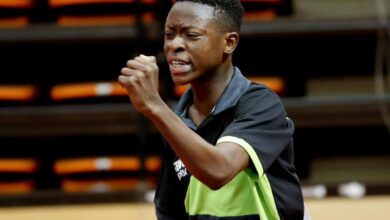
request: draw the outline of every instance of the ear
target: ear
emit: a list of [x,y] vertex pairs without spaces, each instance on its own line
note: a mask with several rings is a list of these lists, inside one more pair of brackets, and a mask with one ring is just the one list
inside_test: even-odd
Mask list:
[[239,41],[239,34],[236,32],[229,32],[225,34],[225,42],[224,53],[228,54],[232,54],[237,46]]

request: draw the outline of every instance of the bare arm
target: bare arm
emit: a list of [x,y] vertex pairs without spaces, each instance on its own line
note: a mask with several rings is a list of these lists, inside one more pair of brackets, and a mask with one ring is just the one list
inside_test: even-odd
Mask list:
[[219,144],[215,147],[211,145],[185,125],[182,121],[164,102],[158,94],[158,68],[154,57],[147,57],[142,55],[132,60],[128,61],[127,67],[122,69],[121,74],[118,79],[122,86],[127,89],[130,98],[135,108],[149,119],[154,124],[171,146],[174,151],[192,174],[206,185],[213,189],[217,189],[227,183],[238,173],[247,167],[249,162],[249,157],[245,150],[237,144],[225,142]]

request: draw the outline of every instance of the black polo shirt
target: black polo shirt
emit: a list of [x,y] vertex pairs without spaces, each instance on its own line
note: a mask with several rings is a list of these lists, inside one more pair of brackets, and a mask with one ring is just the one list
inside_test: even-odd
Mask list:
[[[279,219],[298,220],[303,219],[304,205],[299,180],[296,174],[293,162],[293,134],[294,130],[292,122],[288,119],[281,101],[279,97],[264,85],[252,83],[243,76],[238,68],[235,68],[233,76],[221,97],[212,111],[197,128],[187,114],[187,109],[193,100],[191,88],[182,96],[174,110],[177,115],[181,117],[184,123],[212,145],[216,145],[219,140],[234,142],[245,148],[250,155],[252,164],[251,169],[260,176],[266,176],[271,192],[271,201],[276,208],[275,212]],[[156,212],[159,220],[178,220],[189,219],[185,207],[185,201],[191,174],[186,170],[185,166],[165,141],[164,159],[163,166],[155,197]],[[259,219],[258,215],[257,218],[244,218],[247,219]],[[232,219],[245,219],[243,218],[228,218]],[[220,219],[213,217],[209,219]]]

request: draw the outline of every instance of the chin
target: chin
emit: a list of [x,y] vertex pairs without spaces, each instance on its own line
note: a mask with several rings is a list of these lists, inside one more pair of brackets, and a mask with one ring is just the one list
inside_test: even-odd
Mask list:
[[175,85],[183,85],[187,84],[191,82],[189,79],[182,77],[176,77],[172,76],[172,80]]

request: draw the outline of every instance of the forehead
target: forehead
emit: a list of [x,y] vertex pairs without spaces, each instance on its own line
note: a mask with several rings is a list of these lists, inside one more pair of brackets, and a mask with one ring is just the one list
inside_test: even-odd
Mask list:
[[190,2],[176,2],[172,7],[167,17],[166,26],[193,26],[200,27],[207,26],[214,18],[214,7],[198,3]]

